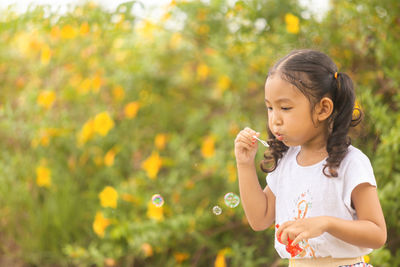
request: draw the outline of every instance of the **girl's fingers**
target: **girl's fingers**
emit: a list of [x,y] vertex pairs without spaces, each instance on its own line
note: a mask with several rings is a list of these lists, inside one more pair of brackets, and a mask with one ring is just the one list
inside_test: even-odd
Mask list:
[[288,240],[289,235],[289,233],[287,228],[295,222],[293,221],[288,221],[284,223],[278,228],[278,230],[276,234],[279,238],[279,235],[283,244],[284,243],[286,246],[288,243],[287,238]]
[[292,245],[294,246],[303,240],[307,239],[307,236],[304,232],[300,234],[295,238],[294,239]]
[[236,143],[237,146],[240,147],[245,148],[249,150],[253,148],[253,146],[252,145],[248,143],[243,141],[244,140],[238,140]]
[[240,141],[249,145],[250,145],[250,146],[255,144],[255,142],[254,138],[250,137],[250,135],[244,131],[241,131],[238,135],[236,139],[236,142]]

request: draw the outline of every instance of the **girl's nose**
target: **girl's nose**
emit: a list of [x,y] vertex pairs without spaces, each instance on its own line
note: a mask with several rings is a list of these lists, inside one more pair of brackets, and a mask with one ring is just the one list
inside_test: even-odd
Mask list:
[[270,115],[272,116],[270,116],[270,120],[273,126],[274,125],[278,125],[276,126],[282,125],[282,121],[283,123],[281,116],[280,118],[279,114],[277,114],[274,112],[273,111]]

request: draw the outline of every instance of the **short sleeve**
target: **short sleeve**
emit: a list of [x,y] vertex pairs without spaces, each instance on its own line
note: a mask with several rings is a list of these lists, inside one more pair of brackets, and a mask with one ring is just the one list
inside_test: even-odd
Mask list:
[[277,181],[278,181],[276,173],[277,172],[276,170],[267,174],[266,180],[267,184],[275,196],[277,195],[276,188],[277,190]]
[[359,150],[354,147],[348,154],[346,158],[347,163],[343,174],[344,182],[344,187],[343,194],[345,204],[349,210],[355,211],[351,206],[351,195],[353,190],[360,184],[364,183],[368,183],[375,187],[377,186],[371,163],[367,156]]

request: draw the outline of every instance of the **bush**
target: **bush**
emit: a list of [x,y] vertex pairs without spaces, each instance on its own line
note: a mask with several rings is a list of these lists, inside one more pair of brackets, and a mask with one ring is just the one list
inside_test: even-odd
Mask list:
[[[233,145],[233,140],[240,129],[248,125],[267,136],[263,86],[268,68],[279,58],[295,48],[309,47],[321,50],[332,56],[342,71],[349,73],[355,82],[359,104],[366,114],[365,121],[353,143],[369,156],[373,164],[389,232],[387,245],[370,256],[374,266],[395,266],[400,261],[397,257],[400,207],[396,200],[400,187],[399,151],[400,137],[399,94],[399,71],[396,67],[400,57],[397,41],[399,5],[394,1],[336,1],[324,20],[315,19],[293,0],[263,2],[252,0],[248,1],[172,2],[159,22],[134,17],[131,11],[138,3],[134,1],[120,5],[115,11],[107,11],[91,3],[72,8],[65,14],[54,13],[46,6],[32,8],[23,14],[16,14],[10,9],[3,11],[0,32],[1,126],[2,132],[0,194],[1,234],[3,261],[42,266],[159,266],[192,265],[241,266],[284,265],[286,261],[280,261],[273,247],[273,228],[263,232],[252,232],[240,206],[231,210],[222,201],[227,192],[238,192]],[[151,204],[151,197],[157,193],[163,197],[165,204],[159,208]],[[216,204],[223,209],[219,217],[211,212]],[[265,185],[265,175],[259,169],[260,184]],[[260,150],[257,161],[263,158]]]

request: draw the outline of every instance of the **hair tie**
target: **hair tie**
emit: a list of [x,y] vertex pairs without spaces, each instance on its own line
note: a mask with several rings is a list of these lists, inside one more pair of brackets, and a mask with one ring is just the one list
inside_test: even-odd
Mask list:
[[338,76],[338,72],[335,72],[334,77],[336,80]]

